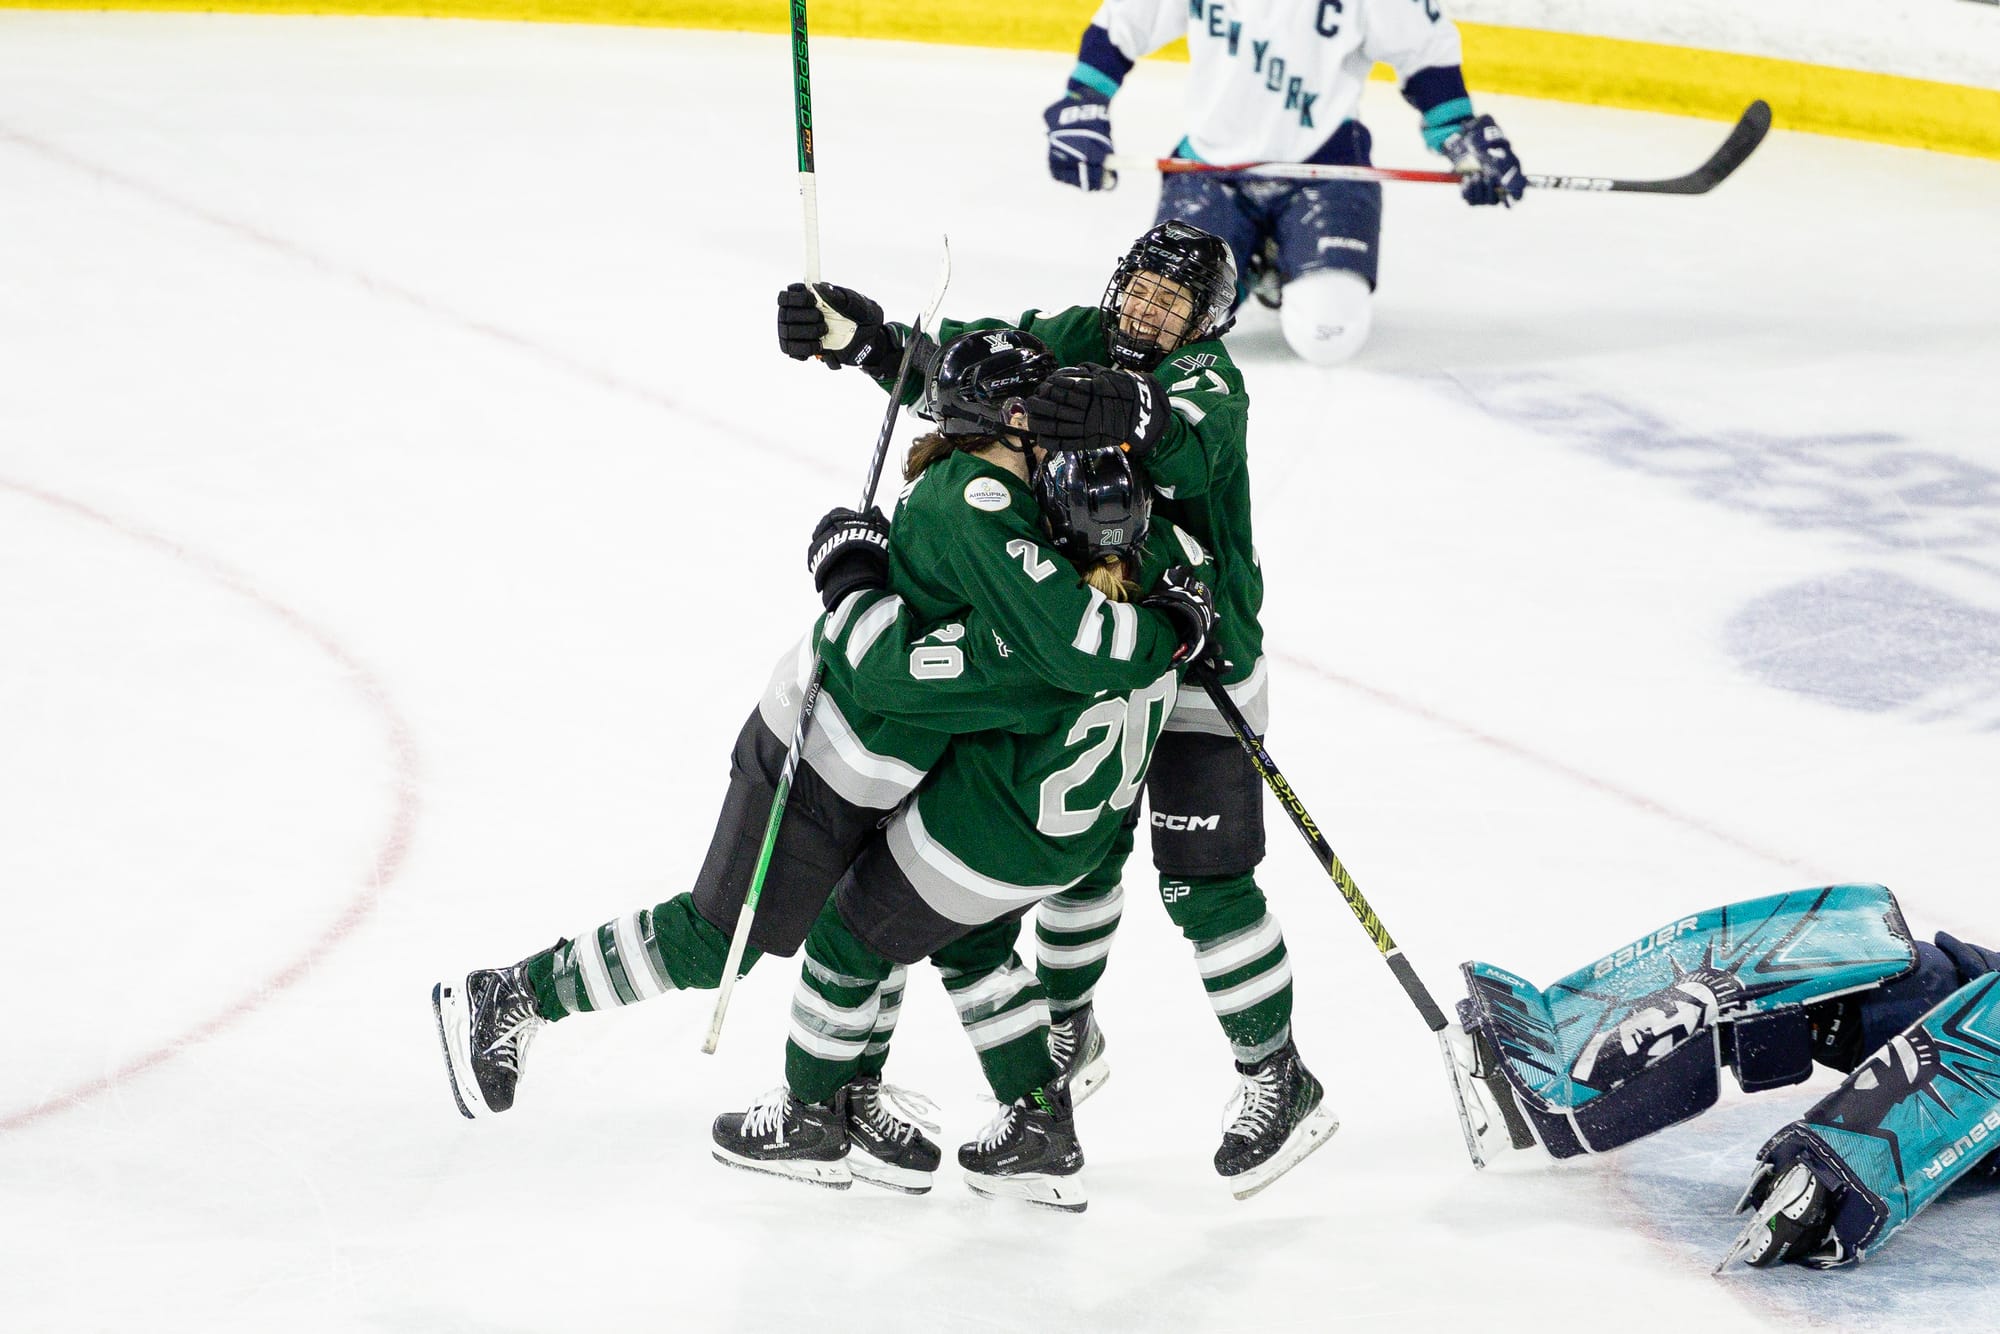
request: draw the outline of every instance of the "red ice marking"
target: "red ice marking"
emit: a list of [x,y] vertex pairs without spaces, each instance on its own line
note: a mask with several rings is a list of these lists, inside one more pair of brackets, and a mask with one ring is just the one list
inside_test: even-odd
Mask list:
[[418,760],[411,732],[381,682],[330,633],[253,586],[245,577],[208,556],[192,551],[163,536],[118,520],[73,499],[0,477],[0,488],[109,530],[155,552],[173,558],[244,599],[313,644],[336,663],[347,680],[377,716],[395,759],[395,805],[363,885],[332,923],[318,934],[312,947],[219,1012],[189,1030],[100,1077],[52,1094],[33,1106],[0,1116],[0,1133],[21,1129],[53,1114],[75,1107],[163,1063],[181,1050],[219,1034],[310,974],[374,909],[382,892],[403,869],[417,815]]
[[1605,796],[1649,816],[1670,823],[1738,851],[1819,882],[1829,882],[1835,877],[1805,860],[1769,850],[1720,827],[1590,773],[1437,712],[1411,700],[1332,671],[1311,660],[1286,653],[1274,653],[1270,656],[1286,665],[1430,723]]

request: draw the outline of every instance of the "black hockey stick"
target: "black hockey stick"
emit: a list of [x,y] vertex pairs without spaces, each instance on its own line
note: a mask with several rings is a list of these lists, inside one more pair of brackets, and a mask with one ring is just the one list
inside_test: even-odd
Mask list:
[[[1455,1050],[1451,1024],[1326,840],[1312,816],[1221,683],[1213,667],[1203,664],[1194,667],[1195,675],[1273,795],[1284,808],[1429,1029],[1436,1035],[1452,1084],[1456,1106],[1467,1148],[1476,1168],[1486,1166],[1474,1114],[1485,1120],[1467,1081],[1476,1078],[1491,1085],[1501,1077],[1489,1069],[1483,1073],[1472,1049]],[[1526,1147],[1526,1127],[1515,1128],[1511,1098],[1502,1087],[1491,1090],[1515,1147]]]
[[[747,948],[756,910],[770,866],[792,783],[821,691],[825,668],[816,646],[815,659],[773,799],[759,856],[732,936],[711,1021],[702,1049],[707,1055],[715,1052],[736,978]],[[909,374],[926,328],[934,323],[950,280],[950,244],[946,237],[940,270],[930,301],[910,329],[867,474],[859,508],[864,513],[872,507]]]
[[[1771,109],[1761,98],[1748,106],[1721,145],[1703,165],[1680,177],[1651,180],[1633,180],[1588,176],[1527,174],[1527,184],[1534,189],[1590,193],[1620,192],[1695,195],[1711,191],[1738,168],[1762,142],[1771,126]],[[1280,179],[1386,181],[1459,184],[1463,178],[1455,172],[1382,167],[1260,162],[1219,164],[1180,159],[1139,160],[1119,158],[1109,164],[1116,170],[1157,170],[1165,174],[1216,174]]]

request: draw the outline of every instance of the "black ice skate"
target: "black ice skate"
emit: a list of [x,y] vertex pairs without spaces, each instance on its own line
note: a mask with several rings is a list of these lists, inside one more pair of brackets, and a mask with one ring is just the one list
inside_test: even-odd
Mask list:
[[1234,1100],[1241,1100],[1214,1159],[1216,1171],[1229,1180],[1234,1196],[1242,1200],[1262,1190],[1324,1144],[1338,1126],[1337,1118],[1324,1104],[1323,1087],[1301,1063],[1295,1045],[1289,1042],[1282,1049],[1252,1066],[1236,1064],[1242,1081]]
[[1081,1212],[1088,1206],[1082,1172],[1083,1156],[1075,1134],[1070,1091],[1058,1081],[1002,1107],[977,1141],[960,1147],[958,1157],[969,1189],[987,1198],[1014,1199],[1062,1211]]
[[1048,1041],[1049,1051],[1059,1070],[1059,1080],[1068,1084],[1073,1106],[1080,1105],[1108,1080],[1110,1074],[1104,1036],[1094,1017],[1094,1006],[1087,1003],[1051,1024]]
[[[1769,1164],[1762,1164],[1737,1212],[1754,1207],[1754,1213],[1714,1272],[1719,1274],[1731,1260],[1741,1257],[1748,1266],[1765,1267],[1820,1258],[1835,1259],[1841,1255],[1838,1243],[1829,1243],[1834,1201],[1831,1194],[1808,1165],[1800,1161],[1771,1181],[1773,1170]],[[1768,1188],[1759,1201],[1756,1193],[1768,1183]]]
[[847,1089],[839,1090],[829,1104],[807,1104],[793,1097],[782,1085],[764,1096],[743,1113],[725,1113],[715,1120],[712,1131],[714,1159],[724,1165],[840,1190],[848,1189],[854,1180],[847,1160],[849,1152]]
[[512,1107],[529,1043],[545,1021],[539,1012],[523,964],[503,969],[473,971],[461,983],[443,982],[433,988],[433,1005],[454,1099],[462,1115],[471,1118],[505,1112]]
[[843,1091],[846,1097],[849,1170],[853,1179],[909,1194],[927,1193],[942,1156],[939,1147],[922,1132],[937,1127],[922,1118],[934,1110],[928,1101],[915,1094],[883,1084],[879,1078],[870,1076],[854,1080]]

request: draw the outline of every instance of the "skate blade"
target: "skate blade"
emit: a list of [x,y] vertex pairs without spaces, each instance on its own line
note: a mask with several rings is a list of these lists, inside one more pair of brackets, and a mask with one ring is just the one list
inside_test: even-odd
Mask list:
[[1073,1107],[1080,1105],[1089,1097],[1109,1081],[1111,1071],[1106,1056],[1101,1053],[1098,1057],[1077,1070],[1072,1076],[1070,1087]]
[[[1759,1238],[1760,1232],[1769,1232],[1774,1218],[1792,1206],[1812,1188],[1812,1178],[1805,1169],[1794,1167],[1771,1187],[1762,1204],[1755,1206],[1752,1216],[1712,1271],[1712,1276],[1719,1276],[1730,1263],[1749,1250]],[[1751,1191],[1771,1170],[1767,1164],[1760,1164],[1757,1175],[1753,1178]],[[1750,1206],[1747,1197],[1738,1205],[1737,1213]],[[1795,1179],[1793,1173],[1803,1174]]]
[[992,1177],[966,1172],[965,1183],[973,1193],[989,1199],[1015,1201],[1062,1212],[1077,1213],[1084,1212],[1089,1202],[1081,1173],[1069,1176],[1053,1176],[1040,1172],[1007,1177]]
[[739,1156],[718,1146],[711,1150],[714,1160],[725,1166],[795,1182],[836,1190],[845,1190],[851,1188],[853,1177],[845,1160],[814,1162],[795,1160],[789,1162],[757,1160]]
[[1247,1199],[1259,1193],[1296,1166],[1308,1156],[1327,1143],[1339,1127],[1337,1116],[1322,1102],[1292,1133],[1280,1150],[1264,1163],[1233,1179],[1231,1183],[1232,1193],[1237,1200]]
[[932,1190],[933,1173],[883,1162],[859,1147],[850,1148],[847,1163],[853,1180],[881,1188],[909,1195],[921,1195]]
[[489,1114],[472,1076],[469,1049],[469,1024],[458,988],[449,982],[434,985],[432,998],[439,1038],[453,1099],[460,1113],[467,1119],[476,1119]]

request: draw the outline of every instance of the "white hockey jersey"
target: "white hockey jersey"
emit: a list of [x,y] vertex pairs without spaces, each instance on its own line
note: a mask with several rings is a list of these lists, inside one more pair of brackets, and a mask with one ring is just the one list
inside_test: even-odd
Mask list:
[[1456,27],[1439,9],[1438,0],[1103,0],[1092,23],[1105,29],[1120,52],[1133,61],[1185,35],[1193,62],[1185,100],[1188,144],[1197,158],[1208,162],[1301,161],[1312,155],[1357,108],[1364,84],[1377,60],[1393,67],[1402,82],[1421,69],[1461,64],[1461,43]]

